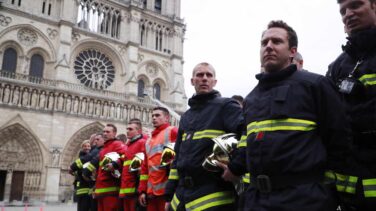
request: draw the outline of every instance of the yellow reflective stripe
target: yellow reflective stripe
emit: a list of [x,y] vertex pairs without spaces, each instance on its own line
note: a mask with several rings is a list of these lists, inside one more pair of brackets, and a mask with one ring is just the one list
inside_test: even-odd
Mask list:
[[99,165],[100,167],[103,166],[104,158],[103,160],[99,162]]
[[263,132],[268,131],[288,130],[305,131],[309,131],[315,129],[316,125],[316,123],[312,121],[300,119],[288,118],[288,119],[266,120],[257,122],[251,122],[247,127],[247,135],[263,131]]
[[362,181],[363,185],[364,193],[365,197],[376,197],[376,179],[372,178],[374,179],[365,179]]
[[175,193],[171,202],[171,206],[174,211],[176,211],[178,206],[180,202]]
[[246,173],[242,178],[242,181],[245,183],[250,183],[250,173]]
[[79,195],[88,194],[90,190],[90,188],[79,188],[81,189],[77,189],[76,194],[77,195]]
[[105,188],[97,188],[95,189],[95,193],[105,193],[110,192],[119,191],[119,187],[109,187]]
[[336,188],[338,192],[344,192],[352,194],[355,194],[356,190],[356,184],[358,180],[358,178],[354,176],[344,175],[333,172],[328,171],[326,172],[325,173],[325,177],[331,181],[334,181],[336,185]]
[[247,136],[243,135],[242,134],[240,141],[238,143],[237,148],[240,148],[248,146],[247,145]]
[[221,135],[225,134],[225,131],[221,130],[213,130],[209,129],[207,130],[199,131],[195,132],[192,139],[194,140],[206,138],[214,138]]
[[121,188],[119,192],[120,194],[135,193],[136,192],[136,188],[134,187],[132,188]]
[[87,169],[91,172],[92,172],[96,171],[96,167],[91,163],[89,163],[89,166],[88,164]]
[[187,139],[186,138],[187,134],[185,133],[182,135],[182,139],[183,141]]
[[178,172],[177,169],[171,169],[169,175],[168,179],[173,180],[178,180],[179,178]]
[[376,85],[376,74],[367,74],[363,75],[363,76],[359,78],[359,81],[363,83],[365,86],[370,85]]
[[124,160],[123,166],[129,166],[131,164],[132,160],[126,160],[125,162]]
[[195,211],[207,209],[211,207],[217,206],[234,203],[235,199],[233,192],[229,191],[225,191],[227,192],[218,192],[211,194],[205,196],[197,199],[186,204],[186,207],[187,211]]
[[75,162],[78,168],[80,169],[84,166],[83,165],[80,159],[76,159]]
[[142,175],[140,175],[140,181],[148,180],[149,176],[146,174],[147,175],[144,174]]

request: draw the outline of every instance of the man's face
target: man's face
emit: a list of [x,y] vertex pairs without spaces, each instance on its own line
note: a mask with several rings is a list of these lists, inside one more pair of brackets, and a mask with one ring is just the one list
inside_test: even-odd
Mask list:
[[366,29],[376,26],[376,2],[371,3],[369,0],[344,0],[339,4],[340,8],[340,15],[341,13],[343,24],[344,22],[346,32],[350,35],[355,32]]
[[208,93],[212,91],[217,82],[216,77],[215,79],[214,71],[213,71],[207,66],[200,66],[193,71],[195,71],[191,80],[191,84],[195,87],[196,94],[203,94]]
[[131,139],[135,136],[139,134],[140,134],[140,130],[137,126],[136,124],[129,124],[127,127],[127,136],[130,140]]
[[103,137],[105,141],[113,139],[115,139],[116,135],[116,133],[115,133],[113,128],[111,127],[106,126],[103,131]]
[[155,128],[156,128],[164,124],[168,123],[169,119],[167,115],[166,116],[162,110],[154,110],[152,113],[152,123]]
[[103,137],[101,135],[97,135],[95,138],[96,142],[96,146],[99,147],[103,146],[105,141]]
[[264,67],[265,72],[275,72],[280,70],[286,67],[291,64],[291,59],[296,52],[296,47],[289,47],[287,30],[286,29],[274,27],[276,28],[271,28],[265,31],[262,37],[261,42],[260,54],[261,66]]

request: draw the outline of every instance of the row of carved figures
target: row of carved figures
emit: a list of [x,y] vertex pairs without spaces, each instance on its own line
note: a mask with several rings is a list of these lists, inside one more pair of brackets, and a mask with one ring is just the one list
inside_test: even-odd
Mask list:
[[62,112],[70,114],[81,115],[91,117],[126,121],[132,118],[139,118],[144,122],[150,123],[151,119],[151,108],[147,108],[136,105],[121,103],[98,98],[79,96],[68,93],[64,93],[51,90],[43,90],[29,87],[25,87],[4,83],[0,83],[0,104],[4,104],[36,110],[41,110]]

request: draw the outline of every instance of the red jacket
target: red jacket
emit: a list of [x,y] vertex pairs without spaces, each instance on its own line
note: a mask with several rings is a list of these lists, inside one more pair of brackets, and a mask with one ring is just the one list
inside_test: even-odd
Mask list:
[[145,144],[146,140],[144,136],[142,135],[137,135],[130,140],[126,143],[127,147],[127,150],[122,158],[123,166],[122,170],[121,183],[119,195],[120,198],[123,198],[127,196],[133,196],[136,194],[136,190],[137,180],[139,180],[139,172],[129,172],[129,166],[136,153],[145,153]]
[[120,179],[117,179],[111,175],[111,172],[106,171],[102,170],[102,162],[104,158],[105,155],[110,152],[116,152],[120,154],[120,155],[123,154],[127,147],[121,140],[109,140],[105,142],[103,147],[99,154],[99,166],[97,174],[96,182],[95,187],[95,196],[98,197],[106,196],[110,195],[113,196],[117,196],[119,192],[120,186]]
[[139,192],[144,192],[150,195],[160,196],[164,194],[164,190],[168,179],[168,168],[159,168],[160,162],[161,157],[164,145],[170,142],[176,142],[178,128],[165,124],[153,130],[151,139],[146,142],[145,147],[146,155],[141,170],[140,183],[139,188]]

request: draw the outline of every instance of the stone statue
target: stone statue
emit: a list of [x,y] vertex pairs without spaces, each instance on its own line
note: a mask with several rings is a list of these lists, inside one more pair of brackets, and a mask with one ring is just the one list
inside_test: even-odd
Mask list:
[[3,103],[8,103],[10,98],[10,88],[8,84],[5,88],[4,92]]
[[32,108],[36,108],[37,106],[38,95],[37,90],[34,89],[31,94],[31,106]]
[[13,97],[12,102],[14,105],[18,105],[19,101],[19,96],[20,98],[19,94],[20,95],[19,87],[15,87],[14,91],[13,92]]
[[44,91],[42,91],[40,95],[39,104],[39,106],[38,107],[42,109],[45,109],[46,97],[46,92]]
[[22,106],[28,106],[29,100],[29,90],[25,88],[23,91],[22,98]]

